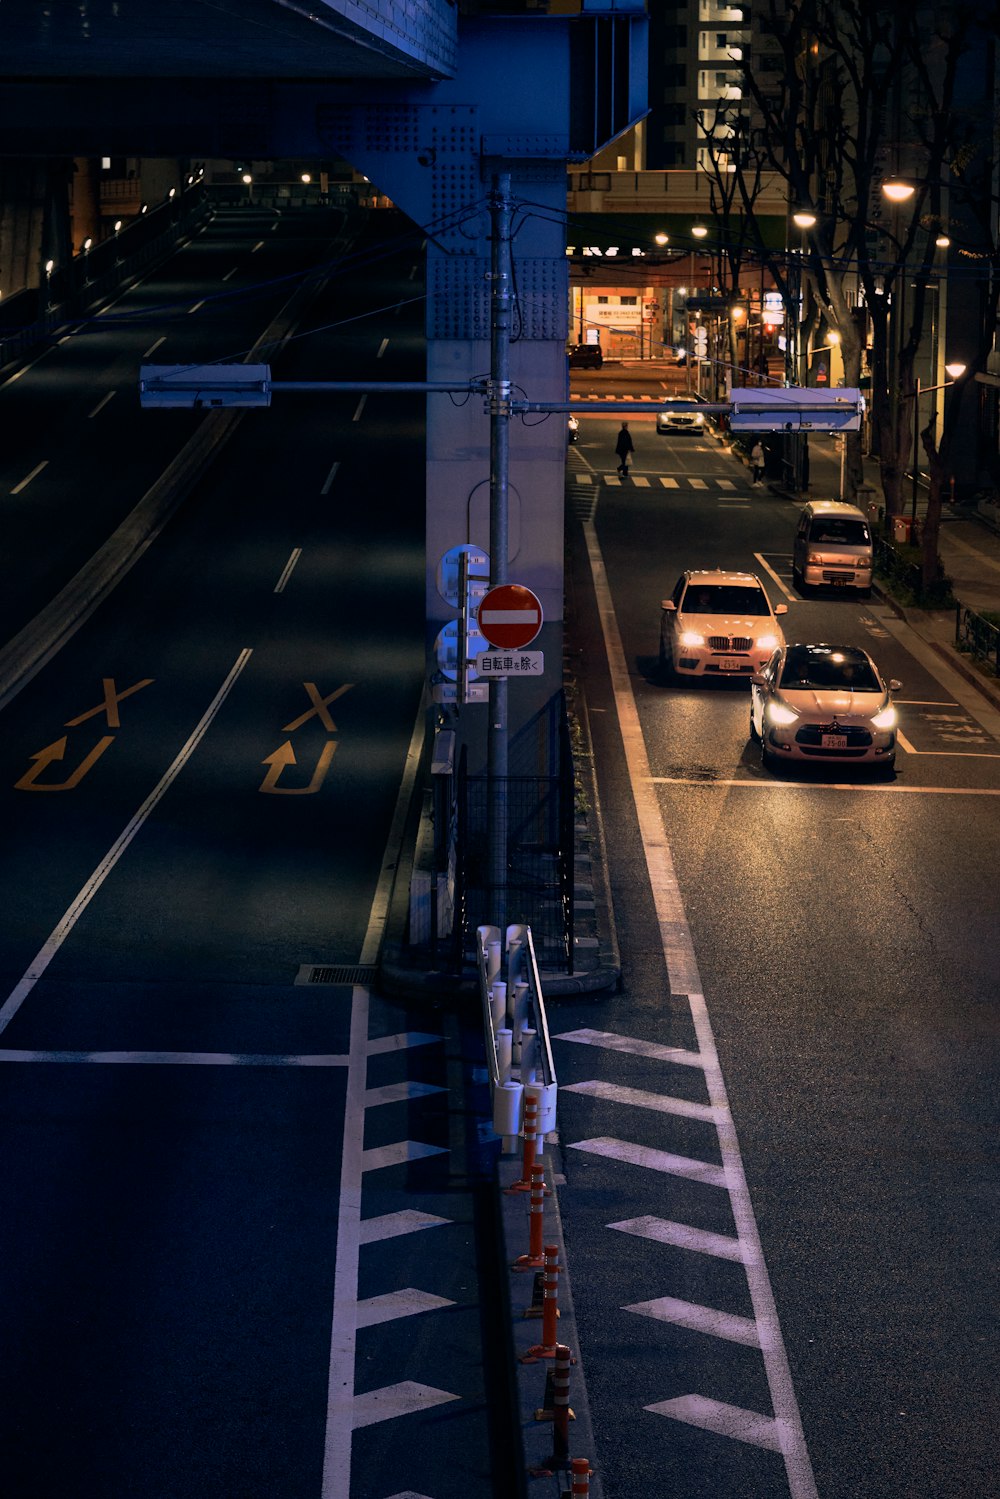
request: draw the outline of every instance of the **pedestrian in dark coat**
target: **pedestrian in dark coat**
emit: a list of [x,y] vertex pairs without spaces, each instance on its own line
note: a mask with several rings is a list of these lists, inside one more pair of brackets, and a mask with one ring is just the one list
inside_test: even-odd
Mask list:
[[618,460],[618,473],[623,477],[627,477],[628,473],[629,460],[634,451],[634,444],[626,422],[623,422],[618,437],[615,450]]
[[754,444],[750,456],[753,473],[753,485],[759,485],[763,478],[765,467],[765,454],[761,443],[758,439]]

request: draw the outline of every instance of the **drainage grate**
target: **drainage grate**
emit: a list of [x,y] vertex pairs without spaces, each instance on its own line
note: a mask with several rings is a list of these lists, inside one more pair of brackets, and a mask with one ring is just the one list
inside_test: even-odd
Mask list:
[[375,981],[377,970],[375,965],[345,965],[333,966],[303,965],[299,970],[295,983],[301,985],[369,985]]

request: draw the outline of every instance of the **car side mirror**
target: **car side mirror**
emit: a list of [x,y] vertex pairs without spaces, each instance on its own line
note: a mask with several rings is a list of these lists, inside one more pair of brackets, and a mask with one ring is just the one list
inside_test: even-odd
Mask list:
[[788,604],[778,604],[774,609],[774,614],[777,616],[785,614],[788,612]]
[[890,692],[894,692],[900,690],[903,684],[898,680],[893,678],[889,680],[888,687]]
[[752,684],[763,687],[768,685],[768,679],[760,672],[753,672],[751,675],[750,680]]
[[670,612],[676,612],[676,606],[672,598],[661,600],[661,609]]

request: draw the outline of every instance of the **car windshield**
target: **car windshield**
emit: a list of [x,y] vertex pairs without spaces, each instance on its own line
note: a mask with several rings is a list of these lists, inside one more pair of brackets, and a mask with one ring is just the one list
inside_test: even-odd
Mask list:
[[767,616],[770,612],[767,599],[761,588],[750,585],[728,584],[690,584],[685,594],[681,609],[690,613],[714,615]]
[[863,521],[849,518],[823,517],[813,523],[810,534],[810,540],[815,543],[838,544],[854,546],[864,546],[869,544],[870,539],[868,527]]
[[832,649],[820,652],[813,649],[791,646],[787,653],[779,684],[790,691],[807,689],[864,692],[877,692],[883,690],[868,658],[854,651]]

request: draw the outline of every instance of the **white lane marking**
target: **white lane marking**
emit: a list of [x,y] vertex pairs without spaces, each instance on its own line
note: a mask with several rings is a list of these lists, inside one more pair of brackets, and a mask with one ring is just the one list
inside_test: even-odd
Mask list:
[[687,995],[705,1068],[709,1100],[717,1111],[719,1142],[738,1236],[743,1246],[745,1267],[775,1416],[775,1423],[792,1499],[819,1499],[777,1314],[712,1029],[704,999],[690,931],[656,794],[649,782],[649,763],[602,555],[593,521],[583,524],[619,722],[671,993]]
[[[736,486],[734,482],[726,479],[719,479],[717,482],[719,488],[725,490],[735,490]],[[749,503],[748,499],[745,503]]]
[[710,1105],[597,1080],[562,1086],[561,1092],[571,1092],[597,1098],[606,1102],[617,1103],[699,1120],[715,1123],[714,1111]]
[[904,699],[898,696],[893,696],[893,702],[897,705],[913,706],[922,707],[937,707],[953,709],[961,706],[952,700],[918,700]]
[[633,476],[633,482],[637,488],[649,488],[651,482],[649,478],[644,476]]
[[410,1048],[410,1047],[439,1042],[443,1039],[441,1035],[428,1033],[408,1032],[373,1039],[367,1043],[367,1051],[369,1056],[377,1055]]
[[752,1319],[668,1297],[662,1297],[648,1301],[625,1306],[623,1310],[745,1345],[749,1347],[760,1347],[756,1324]]
[[589,473],[578,473],[573,475],[573,482],[578,485],[585,486],[592,486],[594,481],[594,476]]
[[887,613],[882,619],[890,635],[902,645],[909,655],[914,656],[930,675],[978,723],[995,739],[1000,739],[1000,711],[984,699],[976,687],[969,683],[942,658],[930,643],[914,632],[912,627]]
[[282,593],[301,555],[301,548],[294,548],[282,572],[274,589],[274,594]]
[[[252,254],[257,252],[263,247],[265,242],[262,240],[256,243],[252,248],[250,252]],[[275,224],[272,228],[277,226]]]
[[647,1215],[608,1224],[609,1229],[624,1232],[656,1242],[733,1261],[743,1261],[743,1251],[739,1240],[728,1236],[659,1218],[653,1215]]
[[367,401],[367,395],[363,394],[360,398],[351,421],[355,423],[359,422]]
[[686,1050],[636,1038],[585,1028],[572,1031],[554,1034],[552,1039],[599,1047],[651,1058],[656,1060],[701,1068],[704,1064],[700,1054]]
[[252,655],[251,648],[245,648],[240,654],[203,716],[170,766],[81,889],[0,1010],[0,1033],[6,1028],[53,959],[94,896],[195,751],[235,684]]
[[166,336],[161,336],[147,349],[141,357],[144,360],[149,358],[160,346],[166,342]]
[[31,472],[9,492],[13,495],[18,494],[26,488],[33,480],[40,473],[48,466],[49,460],[42,460]]
[[705,1430],[779,1453],[786,1448],[789,1435],[783,1423],[771,1417],[696,1395],[690,1395],[649,1405],[645,1409]]
[[676,478],[668,477],[661,477],[660,482],[665,488],[674,489],[679,488],[679,482]]
[[191,315],[195,313],[206,305],[206,299],[201,299],[190,307],[188,310],[188,315]]
[[[653,785],[687,785],[710,789],[746,788],[773,792],[784,791],[857,792],[882,795],[901,794],[926,794],[988,796],[1000,795],[1000,789],[988,788],[923,786],[862,781],[843,783],[798,780],[794,781],[776,779],[764,780],[725,778],[710,781],[696,778],[650,776],[649,783]],[[907,745],[908,752],[926,757],[979,758],[1000,758],[998,754],[964,750],[922,751],[913,750]]]
[[[355,1368],[357,1334],[356,1315],[360,1245],[363,1239],[361,1213],[363,1163],[364,1101],[367,1079],[367,1058],[373,1052],[368,1040],[370,994],[363,985],[353,985],[348,1072],[346,1083],[330,1343],[321,1499],[350,1499],[353,1431],[356,1423]],[[360,964],[375,963],[385,927],[393,875],[399,858],[405,824],[424,739],[427,694],[422,695],[413,728],[360,957]]]
[[662,1150],[608,1137],[597,1138],[571,1143],[570,1148],[627,1164],[724,1188],[728,1185],[724,1168],[714,1164],[676,1155]]
[[692,489],[699,490],[707,490],[709,486],[705,480],[691,477],[689,480],[689,484]]
[[362,1171],[367,1172],[447,1153],[447,1149],[419,1141],[401,1140],[364,1151],[362,1155]]
[[373,1089],[368,1089],[363,1097],[366,1109],[386,1104],[406,1101],[444,1091],[442,1087],[413,1080],[406,1080]]
[[321,489],[320,493],[324,495],[328,494],[331,488],[340,466],[340,460],[335,460],[332,465]]
[[359,1243],[364,1244],[378,1242],[391,1238],[401,1236],[428,1228],[447,1225],[451,1220],[415,1210],[402,1210],[395,1212],[361,1220],[359,1227]]
[[376,1325],[432,1310],[454,1305],[453,1301],[412,1288],[406,1288],[359,1301],[356,1305],[356,1324],[359,1328]]
[[353,1403],[353,1425],[356,1429],[419,1411],[425,1411],[438,1405],[461,1398],[456,1395],[431,1387],[407,1381],[399,1384],[356,1396]]
[[376,359],[380,359],[384,356],[389,344],[389,338],[383,338],[376,355]]
[[239,268],[238,266],[234,266],[221,278],[224,282],[229,280],[236,273]]
[[791,590],[787,586],[778,574],[761,554],[757,553],[753,555],[775,584],[783,593],[789,601],[798,601],[798,596]]
[[0,1063],[13,1062],[73,1064],[98,1064],[259,1067],[347,1067],[349,1058],[345,1055],[331,1054],[245,1054],[182,1052],[142,1052],[138,1051],[106,1052],[46,1051],[0,1049]]

